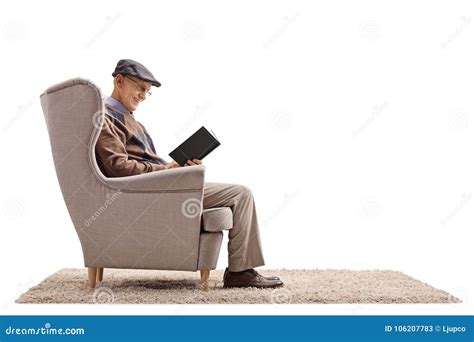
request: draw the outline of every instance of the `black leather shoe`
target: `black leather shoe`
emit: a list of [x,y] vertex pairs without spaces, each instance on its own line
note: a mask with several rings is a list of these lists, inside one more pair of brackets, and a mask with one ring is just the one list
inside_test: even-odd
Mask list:
[[269,280],[263,277],[254,270],[252,269],[243,271],[239,272],[232,272],[228,271],[224,277],[224,288],[241,287],[273,288],[283,286],[282,280]]
[[[257,270],[251,269],[253,271],[257,274],[258,274],[264,278],[268,280],[279,280],[281,279],[277,276],[268,276],[270,277],[261,275],[256,271]],[[224,279],[226,275],[229,271],[227,266],[224,273]]]

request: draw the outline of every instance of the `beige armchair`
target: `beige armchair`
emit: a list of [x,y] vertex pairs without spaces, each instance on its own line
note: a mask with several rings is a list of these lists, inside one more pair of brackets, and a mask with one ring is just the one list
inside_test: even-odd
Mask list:
[[94,147],[103,124],[104,109],[102,96],[98,87],[88,80],[75,78],[50,87],[40,97],[49,135],[56,173],[65,202],[82,247],[84,264],[88,269],[88,286],[94,288],[97,281],[102,281],[104,268],[114,268],[201,271],[201,287],[207,291],[209,274],[216,266],[223,236],[222,230],[233,228],[232,211],[229,207],[203,210],[202,204],[205,167],[201,165],[184,167],[119,178],[108,178],[103,175],[97,164]]

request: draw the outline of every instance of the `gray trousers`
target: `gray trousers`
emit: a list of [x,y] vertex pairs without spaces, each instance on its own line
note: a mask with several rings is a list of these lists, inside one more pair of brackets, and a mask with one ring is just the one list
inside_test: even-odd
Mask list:
[[205,182],[204,187],[203,209],[218,207],[230,207],[233,213],[233,219],[234,227],[228,231],[229,240],[228,243],[228,266],[230,271],[235,272],[264,265],[264,261],[261,244],[255,204],[251,190],[245,186],[234,184]]

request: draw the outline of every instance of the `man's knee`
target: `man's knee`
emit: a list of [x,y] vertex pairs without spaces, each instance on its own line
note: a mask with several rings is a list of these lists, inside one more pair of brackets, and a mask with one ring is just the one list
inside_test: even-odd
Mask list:
[[236,184],[238,185],[235,185],[236,190],[239,195],[247,197],[251,197],[253,196],[252,192],[250,188],[244,185]]

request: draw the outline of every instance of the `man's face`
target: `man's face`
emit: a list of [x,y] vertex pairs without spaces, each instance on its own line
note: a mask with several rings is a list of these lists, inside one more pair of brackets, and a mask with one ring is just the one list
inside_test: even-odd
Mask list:
[[118,89],[120,96],[120,100],[131,112],[135,111],[140,103],[146,99],[149,94],[152,84],[150,83],[131,76],[127,76],[119,75],[119,78],[117,80]]

